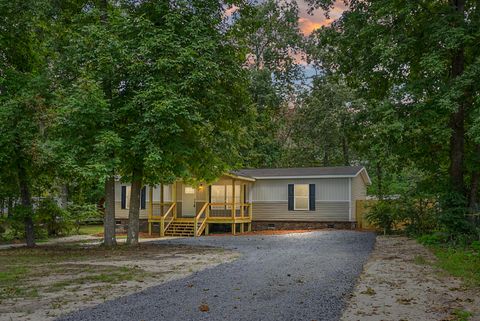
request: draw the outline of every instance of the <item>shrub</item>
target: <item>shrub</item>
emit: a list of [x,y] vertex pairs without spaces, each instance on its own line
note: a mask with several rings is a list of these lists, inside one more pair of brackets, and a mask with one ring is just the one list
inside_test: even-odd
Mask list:
[[102,220],[102,213],[98,210],[96,205],[92,204],[70,204],[67,209],[69,211],[71,219],[74,225],[75,231],[78,235],[81,225],[87,223],[91,220]]
[[35,221],[39,227],[46,229],[48,236],[53,236],[68,235],[73,228],[74,228],[74,224],[72,220],[69,212],[61,208],[53,198],[46,198],[41,200],[37,209],[36,210]]
[[398,222],[398,206],[397,201],[381,200],[370,206],[366,218],[369,223],[378,228],[383,230],[384,234],[388,234],[392,233],[394,227]]

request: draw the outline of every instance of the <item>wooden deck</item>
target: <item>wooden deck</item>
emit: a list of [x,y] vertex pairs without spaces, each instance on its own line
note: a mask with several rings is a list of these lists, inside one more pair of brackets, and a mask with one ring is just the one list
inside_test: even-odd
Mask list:
[[[194,236],[209,235],[209,224],[232,224],[232,234],[235,235],[237,228],[237,223],[240,227],[240,234],[246,230],[251,232],[252,212],[252,203],[205,203],[201,209],[195,217],[177,217],[176,206],[176,202],[161,203],[162,213],[164,205],[169,207],[164,214],[156,215],[153,212],[153,204],[150,205],[148,218],[149,234],[152,235],[152,224],[159,223],[160,227],[160,236],[170,235],[173,236]],[[182,233],[179,232],[181,229]]]

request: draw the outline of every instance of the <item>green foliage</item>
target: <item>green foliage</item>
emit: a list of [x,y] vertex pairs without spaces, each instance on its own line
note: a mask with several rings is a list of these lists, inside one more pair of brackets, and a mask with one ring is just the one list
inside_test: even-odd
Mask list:
[[456,247],[434,246],[432,248],[438,259],[437,265],[441,268],[447,271],[453,275],[462,278],[465,282],[467,284],[474,286],[480,285],[480,254],[479,252],[468,247]]
[[374,226],[383,230],[384,234],[391,234],[393,231],[395,226],[399,221],[399,202],[395,201],[391,201],[381,200],[376,203],[370,207],[368,212],[366,216],[367,221]]
[[475,237],[475,228],[467,219],[468,210],[465,198],[457,193],[450,192],[443,195],[440,201],[441,203],[441,210],[439,214],[439,222],[442,229],[448,234],[448,238],[452,241],[462,241],[464,238]]
[[81,226],[84,224],[87,224],[92,221],[101,221],[102,217],[102,213],[98,209],[96,205],[92,204],[70,204],[67,209],[70,219],[73,222],[75,234],[79,234]]
[[69,212],[59,207],[56,201],[52,197],[42,199],[39,203],[35,211],[35,221],[38,226],[46,230],[48,236],[63,236],[67,235],[72,231],[73,227],[70,214]]

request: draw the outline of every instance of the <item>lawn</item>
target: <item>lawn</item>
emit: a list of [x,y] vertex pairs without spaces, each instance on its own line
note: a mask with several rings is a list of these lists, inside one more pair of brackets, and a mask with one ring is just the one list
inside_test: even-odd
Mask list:
[[84,307],[101,303],[107,300],[130,294],[171,279],[175,279],[214,265],[235,259],[238,254],[220,249],[161,244],[141,244],[135,247],[120,245],[112,249],[101,246],[97,241],[50,245],[40,245],[33,249],[15,248],[0,250],[0,321],[13,320],[46,320],[53,319],[61,314]]
[[438,260],[435,265],[445,270],[454,276],[462,278],[462,279],[466,285],[471,286],[480,287],[480,255],[479,251],[472,248],[457,248],[435,245],[430,247]]
[[82,235],[96,235],[102,233],[103,233],[103,225],[82,225],[79,230],[79,234]]

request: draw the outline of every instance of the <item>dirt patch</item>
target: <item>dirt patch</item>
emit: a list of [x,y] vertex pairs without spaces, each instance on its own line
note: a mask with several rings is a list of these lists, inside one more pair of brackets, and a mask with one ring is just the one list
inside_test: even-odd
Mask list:
[[181,278],[200,270],[239,258],[238,253],[218,248],[163,244],[142,244],[134,248],[120,246],[115,249],[108,249],[92,243],[78,243],[76,244],[41,246],[34,249],[12,249],[0,251],[0,321],[21,320],[50,320],[69,312],[101,303],[105,301],[131,294],[167,281]]
[[443,271],[431,265],[437,260],[432,253],[414,240],[404,237],[382,237],[377,237],[377,242],[360,278],[341,320],[345,321],[356,320],[360,321],[417,320],[480,320],[480,290],[464,286],[460,280],[449,276]]

